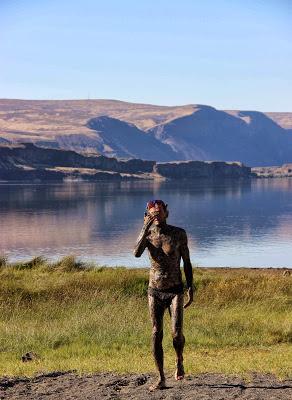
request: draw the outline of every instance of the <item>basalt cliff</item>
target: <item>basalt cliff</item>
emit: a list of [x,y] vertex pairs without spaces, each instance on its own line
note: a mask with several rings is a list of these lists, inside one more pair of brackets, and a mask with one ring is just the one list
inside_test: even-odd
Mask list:
[[218,162],[186,161],[163,163],[149,160],[133,159],[124,160],[106,157],[102,155],[90,154],[82,154],[69,150],[64,150],[45,148],[40,148],[31,143],[12,145],[6,144],[0,144],[0,181],[7,181],[31,180],[36,181],[55,181],[78,180],[92,181],[109,180],[142,179],[180,179],[178,180],[206,178],[211,179],[216,178],[248,178],[252,176],[251,169],[238,162]]

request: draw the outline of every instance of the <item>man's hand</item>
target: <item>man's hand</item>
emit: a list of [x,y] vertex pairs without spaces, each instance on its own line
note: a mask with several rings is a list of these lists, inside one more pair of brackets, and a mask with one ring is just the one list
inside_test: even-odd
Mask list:
[[152,215],[148,214],[144,217],[144,227],[142,227],[146,230],[148,230],[153,223],[155,218],[156,218],[156,214]]
[[191,304],[193,301],[193,296],[194,292],[192,287],[191,287],[187,289],[189,290],[188,291],[187,293],[188,297],[188,301],[187,302],[184,306],[184,308],[186,308],[191,305]]

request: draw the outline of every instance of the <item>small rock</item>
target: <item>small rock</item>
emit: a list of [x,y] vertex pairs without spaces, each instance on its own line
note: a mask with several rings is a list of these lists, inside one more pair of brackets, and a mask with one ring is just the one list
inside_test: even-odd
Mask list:
[[144,375],[137,377],[136,382],[135,382],[137,386],[141,386],[143,385],[148,381],[148,377]]
[[33,361],[38,359],[40,358],[39,355],[34,352],[28,352],[21,356],[22,362],[24,362]]

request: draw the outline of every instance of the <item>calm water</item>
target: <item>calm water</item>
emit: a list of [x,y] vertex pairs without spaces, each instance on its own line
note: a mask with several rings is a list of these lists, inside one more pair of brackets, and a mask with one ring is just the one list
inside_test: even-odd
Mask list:
[[216,184],[195,182],[189,184],[144,182],[40,184],[0,184],[0,252],[7,254],[10,260],[25,259],[41,254],[52,260],[64,255],[73,254],[85,260],[93,260],[97,263],[111,265],[148,266],[147,252],[139,260],[132,257],[132,250],[142,224],[145,205],[148,199],[161,198],[169,204],[169,223],[187,229],[192,262],[202,266],[251,266],[292,267],[292,179],[287,179],[255,180],[243,182],[223,183]]

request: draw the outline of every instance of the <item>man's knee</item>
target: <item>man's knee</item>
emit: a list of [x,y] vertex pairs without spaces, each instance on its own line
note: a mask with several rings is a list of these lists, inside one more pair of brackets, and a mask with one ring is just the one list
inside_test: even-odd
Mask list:
[[153,340],[158,341],[162,341],[163,337],[163,328],[158,326],[154,326],[152,330],[152,336]]
[[183,333],[181,329],[177,329],[172,332],[173,342],[174,345],[183,345],[185,341],[185,339]]

